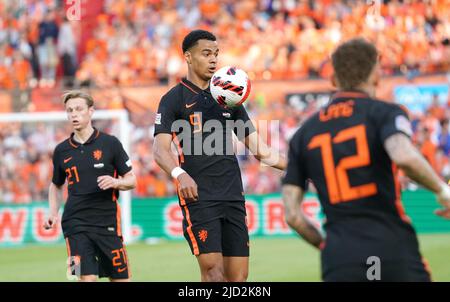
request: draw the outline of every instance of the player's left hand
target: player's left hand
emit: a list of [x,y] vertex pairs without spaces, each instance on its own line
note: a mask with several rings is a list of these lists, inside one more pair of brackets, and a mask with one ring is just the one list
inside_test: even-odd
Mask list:
[[97,179],[98,186],[103,190],[112,189],[117,189],[119,185],[119,179],[111,177],[112,176],[106,175],[102,175],[104,176],[99,176]]

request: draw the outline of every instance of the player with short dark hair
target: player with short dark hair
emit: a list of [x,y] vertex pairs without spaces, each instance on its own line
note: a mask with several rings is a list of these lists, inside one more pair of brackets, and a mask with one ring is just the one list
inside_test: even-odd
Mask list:
[[199,40],[204,40],[211,41],[213,42],[217,40],[214,34],[205,30],[194,30],[184,37],[182,44],[182,50],[183,54],[193,47],[199,43]]
[[[380,260],[381,281],[431,281],[430,275],[420,253],[416,233],[402,206],[397,173],[400,167],[410,178],[436,194],[438,201],[445,207],[437,212],[439,216],[450,218],[450,189],[438,176],[413,145],[410,138],[412,132],[407,113],[400,106],[375,99],[375,92],[380,76],[377,50],[372,44],[362,39],[353,39],[339,46],[331,56],[334,69],[333,83],[339,90],[325,107],[306,121],[295,134],[290,142],[287,171],[283,183],[283,195],[286,219],[289,225],[311,244],[321,249],[322,277],[324,281],[368,281],[368,258],[374,256]],[[312,181],[317,191],[326,219],[324,226],[326,238],[305,218],[299,206],[307,189],[308,180]]]
[[[194,30],[184,38],[182,48],[188,67],[187,77],[163,96],[160,102],[155,122],[155,134],[154,149],[155,159],[159,166],[178,181],[179,202],[184,216],[183,225],[184,235],[199,263],[202,281],[246,281],[248,273],[249,237],[246,222],[245,200],[239,165],[232,147],[232,132],[236,135],[259,160],[280,169],[284,169],[286,164],[285,159],[274,152],[260,139],[243,106],[232,109],[220,106],[213,98],[209,90],[209,82],[216,69],[219,50],[216,38],[213,34],[203,30]],[[201,144],[212,138],[218,139],[215,147],[222,144],[218,152],[208,153]],[[172,140],[177,143],[180,167],[172,155],[171,147]],[[232,127],[229,122],[246,122],[247,127]],[[217,122],[215,129],[207,129],[210,122]],[[177,126],[183,125],[184,121],[188,129],[180,130]],[[200,152],[196,152],[196,146],[200,146]]]
[[69,120],[74,130],[70,137],[56,147],[53,156],[53,177],[49,189],[49,200],[50,214],[45,223],[44,227],[48,229],[56,226],[62,195],[62,187],[67,179],[68,187],[68,198],[65,206],[61,224],[66,242],[70,265],[70,274],[80,273],[80,281],[95,281],[98,277],[109,277],[111,281],[130,281],[130,273],[127,255],[122,239],[120,207],[118,201],[118,190],[130,190],[136,186],[136,178],[132,170],[131,162],[120,141],[115,137],[101,132],[93,127],[91,120],[94,109],[94,102],[91,96],[81,91],[70,91],[63,96],[63,101]]

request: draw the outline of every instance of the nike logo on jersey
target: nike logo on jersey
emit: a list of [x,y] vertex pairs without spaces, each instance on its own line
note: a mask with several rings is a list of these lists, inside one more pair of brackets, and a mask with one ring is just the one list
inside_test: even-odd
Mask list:
[[223,112],[222,115],[226,118],[230,118],[231,116],[231,114],[227,112]]
[[126,267],[125,267],[121,269],[119,267],[118,269],[119,274],[120,273],[126,270]]
[[187,109],[190,108],[196,104],[198,102],[195,102],[191,104],[187,104],[185,105]]
[[94,168],[103,168],[104,166],[104,164],[102,163],[98,163],[100,164],[94,164]]
[[64,159],[64,163],[65,163],[69,162],[72,158],[73,157],[68,157],[70,158]]

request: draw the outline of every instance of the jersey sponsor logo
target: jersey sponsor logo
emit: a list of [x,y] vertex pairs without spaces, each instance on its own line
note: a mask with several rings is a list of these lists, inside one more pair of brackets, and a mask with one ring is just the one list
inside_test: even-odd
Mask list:
[[396,129],[401,131],[405,133],[409,136],[412,136],[413,133],[410,121],[404,116],[402,115],[400,115],[395,118],[395,125]]
[[161,123],[161,113],[157,113],[155,119],[155,124],[160,125]]
[[195,102],[191,104],[187,104],[185,105],[186,109],[188,109],[195,105],[197,102]]
[[64,159],[64,163],[66,163],[70,161],[73,157],[69,157],[69,158]]
[[99,169],[104,167],[104,164],[102,163],[97,163],[99,164],[94,164],[94,168],[95,168]]
[[131,167],[132,163],[130,158],[126,163],[127,166],[130,167]]
[[203,229],[199,231],[198,234],[199,239],[203,242],[205,242],[207,240],[208,234],[207,230]]
[[97,161],[101,159],[102,157],[102,151],[97,149],[98,150],[93,151],[93,156]]

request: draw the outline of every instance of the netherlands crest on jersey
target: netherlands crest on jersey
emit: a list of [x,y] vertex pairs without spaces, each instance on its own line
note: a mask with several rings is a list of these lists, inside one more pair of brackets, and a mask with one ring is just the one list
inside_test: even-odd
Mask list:
[[93,156],[97,161],[101,159],[102,157],[102,151],[97,149],[98,150],[93,151]]

